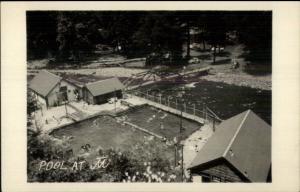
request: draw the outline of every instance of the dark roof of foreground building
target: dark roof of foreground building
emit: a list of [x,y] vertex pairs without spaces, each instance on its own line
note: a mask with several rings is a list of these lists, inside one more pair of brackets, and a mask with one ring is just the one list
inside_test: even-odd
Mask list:
[[62,78],[56,75],[45,70],[42,70],[30,81],[29,88],[38,94],[44,97],[46,97],[53,88],[60,82]]
[[85,86],[90,92],[93,96],[97,96],[112,92],[123,89],[124,87],[124,86],[120,81],[118,78],[112,78],[108,79],[102,80],[95,82],[86,84]]
[[248,110],[222,122],[218,127],[214,135],[210,138],[197,155],[188,169],[199,168],[201,169],[201,165],[205,169],[204,165],[217,159],[224,158],[251,182],[266,182],[271,163],[271,127],[253,112]]

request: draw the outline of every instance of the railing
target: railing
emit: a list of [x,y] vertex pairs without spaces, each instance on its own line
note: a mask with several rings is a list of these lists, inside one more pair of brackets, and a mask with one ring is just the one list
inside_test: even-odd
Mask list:
[[179,110],[185,113],[199,117],[210,122],[214,124],[219,123],[223,120],[215,114],[207,105],[203,104],[202,105],[202,109],[199,109],[199,103],[196,107],[196,104],[189,104],[186,102],[179,101],[181,100],[177,98],[174,99],[173,97],[160,95],[154,95],[147,93],[135,90],[129,92],[130,94],[138,96],[157,103],[174,109]]

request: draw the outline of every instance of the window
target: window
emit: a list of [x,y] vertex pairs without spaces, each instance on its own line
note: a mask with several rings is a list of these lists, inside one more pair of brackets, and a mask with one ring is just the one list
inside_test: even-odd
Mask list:
[[61,92],[66,92],[67,90],[67,86],[61,86],[59,90]]

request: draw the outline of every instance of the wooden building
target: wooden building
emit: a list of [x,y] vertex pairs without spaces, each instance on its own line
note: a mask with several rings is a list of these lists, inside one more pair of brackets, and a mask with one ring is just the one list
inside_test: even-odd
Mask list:
[[45,70],[43,70],[38,73],[29,83],[29,88],[35,95],[37,99],[40,103],[44,104],[48,107],[50,107],[60,105],[65,101],[73,101],[80,97],[80,87],[67,81],[61,77],[58,76]]
[[269,182],[271,177],[271,127],[253,112],[249,110],[224,121],[218,126],[216,131],[199,152],[189,167],[194,181],[199,180],[203,182]]
[[122,90],[125,86],[120,82],[118,78],[111,78],[109,79],[102,80],[95,82],[86,84],[83,88],[83,98],[87,103],[92,104],[102,104],[108,102],[109,99],[114,97],[121,98],[122,98]]

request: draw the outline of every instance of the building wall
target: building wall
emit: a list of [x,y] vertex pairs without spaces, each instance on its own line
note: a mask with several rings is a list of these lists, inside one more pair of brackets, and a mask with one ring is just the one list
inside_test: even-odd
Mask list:
[[90,104],[94,104],[94,98],[92,94],[85,88],[83,90],[83,100],[88,103]]
[[46,100],[42,97],[35,93],[34,94],[36,97],[37,101],[43,105],[46,105]]
[[54,90],[49,93],[47,97],[48,108],[49,107],[51,107],[59,104],[58,101],[56,93],[58,92],[58,86],[59,88],[58,84],[54,89]]
[[224,163],[221,162],[213,165],[207,166],[207,168],[201,168],[201,170],[196,170],[198,169],[191,170],[192,172],[193,177],[196,177],[200,175],[202,178],[202,182],[218,182],[219,179],[219,182],[246,182],[245,180],[238,175],[236,171],[231,168],[225,163]]
[[79,88],[63,80],[58,84],[57,84],[53,90],[49,93],[47,97],[48,103],[48,107],[53,107],[51,106],[59,105],[61,104],[58,99],[57,95],[60,91],[60,87],[65,86],[67,86],[67,91],[68,101],[74,101],[76,100],[76,96],[74,92],[75,90],[79,90]]
[[[224,182],[242,182],[242,179],[231,169],[225,164],[220,164],[202,171],[202,173],[210,175],[210,176],[219,178]],[[215,178],[211,178],[213,179]]]
[[79,91],[79,88],[75,86],[74,85],[67,82],[63,80],[61,82],[61,86],[67,86],[68,90],[67,93],[69,102],[70,101],[76,101],[77,97],[76,99],[76,95],[74,91],[77,90]]
[[103,104],[108,102],[108,98],[109,99],[116,96],[116,97],[120,99],[121,97],[122,99],[122,91],[120,90],[102,95],[101,95],[94,97],[85,87],[83,90],[83,97],[84,101],[88,102],[90,104]]
[[97,104],[103,104],[108,102],[108,99],[115,97],[119,98],[118,99],[122,98],[122,92],[121,90],[117,90],[119,91],[109,93],[95,97],[94,98],[94,103]]

